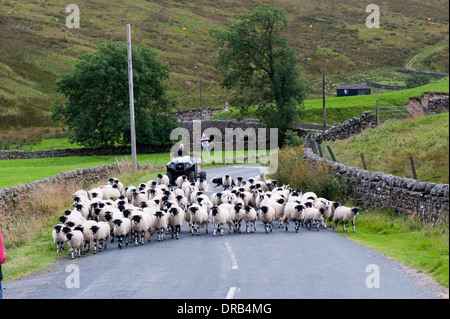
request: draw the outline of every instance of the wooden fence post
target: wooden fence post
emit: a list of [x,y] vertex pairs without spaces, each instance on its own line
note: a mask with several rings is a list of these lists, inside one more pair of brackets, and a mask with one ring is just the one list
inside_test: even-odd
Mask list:
[[367,167],[365,161],[364,155],[361,151],[360,155],[362,162],[364,170],[367,170]]
[[321,148],[321,143],[318,143],[318,148],[320,157],[323,157],[322,146]]
[[330,146],[327,145],[327,148],[331,156],[333,161],[336,162],[336,159],[332,150]]
[[413,174],[413,178],[416,180],[417,180],[417,176],[415,168],[415,165],[412,157],[411,155],[410,160]]
[[117,157],[115,157],[115,162],[119,171],[120,175],[122,173],[119,163],[117,159]]

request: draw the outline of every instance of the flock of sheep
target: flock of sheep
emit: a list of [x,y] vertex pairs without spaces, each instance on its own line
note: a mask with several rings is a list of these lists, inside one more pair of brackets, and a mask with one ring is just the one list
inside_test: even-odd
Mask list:
[[228,225],[228,232],[241,232],[244,225],[246,233],[255,232],[257,218],[263,223],[266,232],[270,233],[275,222],[287,231],[289,222],[293,222],[295,231],[304,226],[310,229],[314,225],[318,232],[320,227],[327,228],[326,222],[333,223],[333,231],[342,221],[344,231],[348,231],[348,223],[351,222],[355,232],[355,218],[359,210],[354,207],[346,207],[310,192],[303,193],[299,190],[293,190],[287,184],[277,188],[276,181],[266,179],[262,174],[248,180],[238,177],[235,182],[228,174],[212,181],[223,186],[224,191],[213,193],[209,198],[205,193],[208,187],[207,181],[202,179],[192,182],[185,176],[178,177],[174,186],[171,186],[168,176],[159,174],[157,179],[140,184],[138,188],[131,186],[126,187],[116,178],[110,178],[107,184],[88,190],[79,190],[73,194],[73,209],[65,211],[63,216],[59,217],[60,224],[54,226],[52,236],[58,252],[62,252],[66,241],[72,258],[88,252],[93,244],[93,253],[106,249],[108,241],[113,242],[117,239],[119,248],[133,241],[137,244],[143,245],[146,238],[149,242],[151,234],[156,233],[158,241],[164,241],[166,233],[170,233],[172,238],[178,239],[183,223],[189,223],[189,232],[193,235],[199,235],[201,227],[208,233],[208,224],[212,224],[214,228],[213,235],[224,233],[224,228]]

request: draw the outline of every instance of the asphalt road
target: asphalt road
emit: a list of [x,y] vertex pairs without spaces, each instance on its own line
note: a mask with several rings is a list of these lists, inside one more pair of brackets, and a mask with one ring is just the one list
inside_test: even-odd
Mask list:
[[[54,267],[45,273],[31,276],[11,282],[4,282],[5,299],[34,298],[53,299],[57,298],[106,299],[116,298],[133,299],[151,298],[160,299],[326,299],[402,299],[406,298],[419,299],[437,298],[436,290],[431,287],[421,284],[398,263],[373,250],[358,245],[331,229],[316,231],[303,228],[297,233],[291,229],[287,231],[275,227],[270,235],[265,233],[262,224],[258,220],[256,233],[250,234],[243,233],[239,234],[225,232],[224,236],[213,237],[211,225],[207,235],[202,228],[199,236],[191,236],[184,226],[179,240],[171,239],[169,234],[164,242],[157,242],[154,235],[151,242],[141,246],[130,245],[119,250],[116,243],[109,245],[106,251],[73,260],[63,257]],[[240,176],[247,178],[257,175],[260,169],[257,164],[207,169],[208,181],[215,177],[230,174],[234,178]],[[221,191],[221,187],[214,189],[210,186],[210,191]]]

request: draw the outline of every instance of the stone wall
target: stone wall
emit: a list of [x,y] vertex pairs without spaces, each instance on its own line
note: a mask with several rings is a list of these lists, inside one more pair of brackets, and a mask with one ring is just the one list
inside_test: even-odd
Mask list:
[[[112,147],[108,148],[84,148],[62,149],[48,150],[22,151],[18,150],[6,151],[0,151],[0,160],[21,159],[43,158],[77,156],[91,156],[118,155],[131,154],[131,147]],[[137,146],[137,152],[142,154],[163,153],[168,152],[172,145],[162,145],[160,146]]]
[[440,222],[449,223],[449,185],[418,181],[413,179],[399,177],[379,172],[374,172],[327,160],[319,156],[313,149],[316,143],[320,144],[324,140],[344,139],[358,133],[367,128],[374,127],[373,116],[370,112],[366,112],[359,119],[355,118],[345,121],[342,125],[336,126],[322,133],[310,134],[304,139],[304,158],[310,160],[314,163],[321,162],[328,166],[336,177],[342,182],[346,181],[352,185],[355,192],[354,199],[359,207],[367,209],[391,210],[393,213],[418,217],[425,222],[434,223]]
[[443,96],[445,97],[441,97],[434,99],[430,99],[428,103],[427,113],[431,114],[438,113],[449,112],[449,96]]
[[405,89],[405,86],[397,85],[388,85],[375,82],[367,81],[366,80],[366,85],[369,86],[384,89],[400,90]]
[[[82,168],[60,173],[56,175],[39,180],[30,183],[17,185],[6,188],[0,188],[0,216],[4,219],[8,219],[31,205],[26,205],[30,199],[30,193],[38,191],[43,191],[50,186],[55,188],[65,189],[67,185],[74,185],[80,189],[99,181],[106,184],[108,178],[119,174],[119,168],[114,164],[107,164],[88,168]],[[164,168],[164,165],[149,166],[141,164],[140,169],[146,169],[153,168],[157,169]],[[126,165],[121,165],[122,170],[126,169]]]
[[448,76],[448,74],[444,74],[429,72],[416,71],[408,69],[400,69],[400,72],[407,73],[421,74],[426,75],[432,77],[439,78],[443,78]]

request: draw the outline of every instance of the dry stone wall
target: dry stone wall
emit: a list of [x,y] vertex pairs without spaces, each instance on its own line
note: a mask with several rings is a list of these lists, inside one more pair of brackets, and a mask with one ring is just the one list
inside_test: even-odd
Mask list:
[[354,190],[354,199],[359,207],[366,209],[379,209],[383,211],[390,210],[396,214],[417,217],[427,223],[449,222],[449,185],[426,182],[396,176],[379,172],[374,172],[323,159],[313,151],[313,147],[325,140],[345,139],[368,128],[374,127],[373,115],[366,111],[359,119],[355,118],[347,121],[322,133],[308,134],[304,141],[304,158],[316,163],[321,162],[329,167],[338,180],[350,183]]

